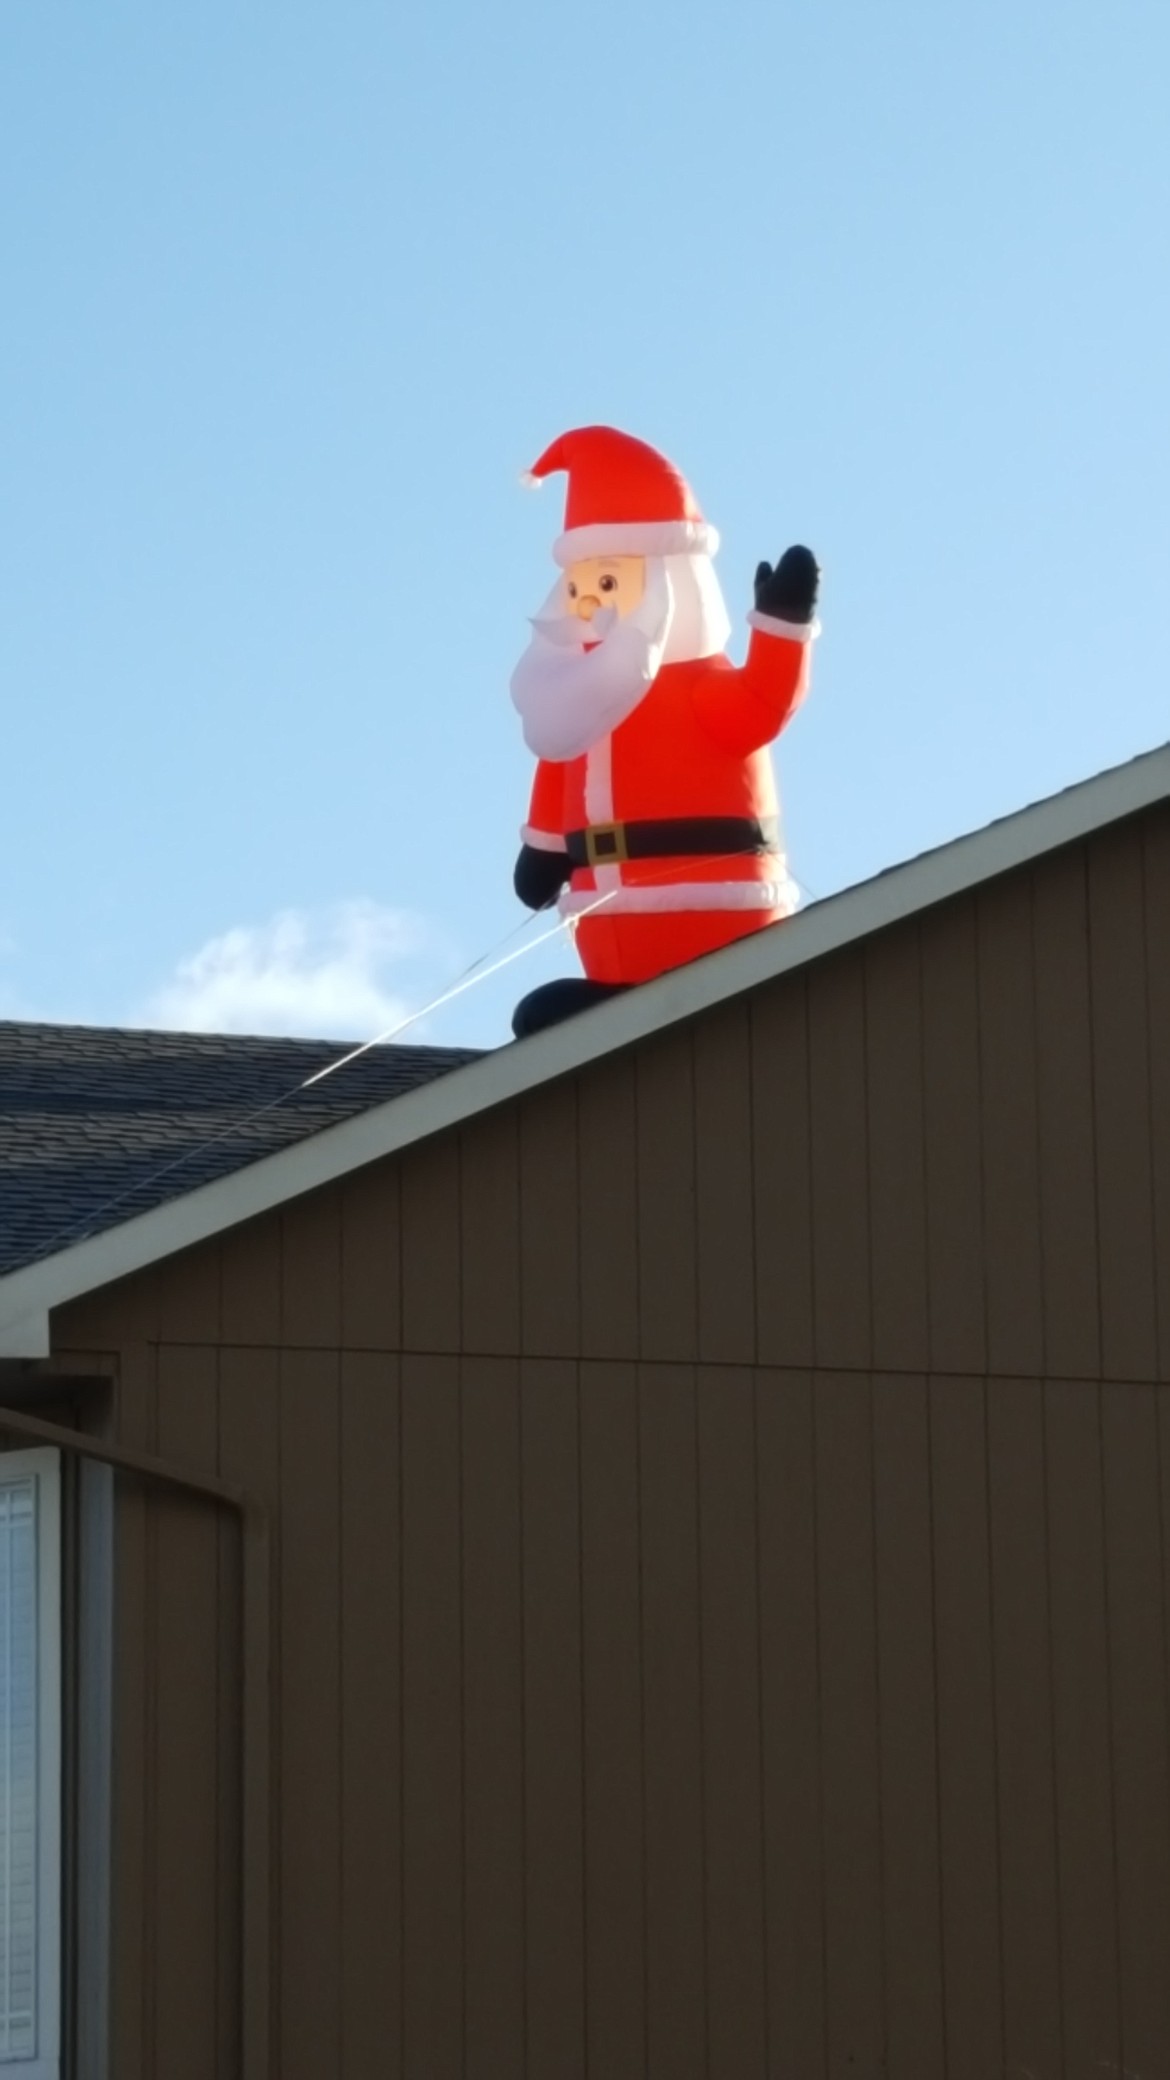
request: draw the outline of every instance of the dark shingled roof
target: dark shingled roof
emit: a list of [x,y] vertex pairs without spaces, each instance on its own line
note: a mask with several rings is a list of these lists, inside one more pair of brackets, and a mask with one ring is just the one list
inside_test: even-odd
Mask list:
[[308,1092],[297,1088],[309,1076],[347,1052],[347,1043],[58,1026],[0,1021],[0,1276],[53,1253],[371,1107],[410,1091],[478,1057],[472,1050],[396,1045],[376,1047]]

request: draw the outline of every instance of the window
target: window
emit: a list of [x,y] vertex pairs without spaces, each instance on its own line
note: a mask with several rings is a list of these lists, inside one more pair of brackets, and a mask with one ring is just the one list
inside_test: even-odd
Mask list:
[[60,1696],[61,1628],[59,1463],[56,1451],[0,1453],[0,2075],[11,2067],[20,2080],[58,2080],[60,2040]]

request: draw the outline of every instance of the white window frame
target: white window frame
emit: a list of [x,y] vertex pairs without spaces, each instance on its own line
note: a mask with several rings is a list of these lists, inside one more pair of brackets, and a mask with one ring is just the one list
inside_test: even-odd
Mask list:
[[37,1563],[38,1856],[37,1861],[38,1908],[36,1994],[37,2056],[10,2059],[0,2052],[0,2076],[12,2075],[14,2080],[59,2080],[61,2051],[61,1690],[62,1622],[60,1454],[55,1449],[0,1452],[0,1487],[33,1478],[36,1489]]

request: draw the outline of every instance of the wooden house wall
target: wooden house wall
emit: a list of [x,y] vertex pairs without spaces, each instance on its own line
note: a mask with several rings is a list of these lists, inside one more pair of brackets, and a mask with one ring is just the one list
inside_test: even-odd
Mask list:
[[[1170,2074],[1170,820],[1163,809],[654,1038],[66,1311],[57,1348],[116,1351],[121,1438],[241,1481],[270,1499],[277,1519],[276,2018],[280,2080],[501,2073],[983,2080],[989,2072]],[[238,2019],[238,1554],[229,1520],[125,1487],[119,1507],[114,2017],[117,2080],[228,2080]]]

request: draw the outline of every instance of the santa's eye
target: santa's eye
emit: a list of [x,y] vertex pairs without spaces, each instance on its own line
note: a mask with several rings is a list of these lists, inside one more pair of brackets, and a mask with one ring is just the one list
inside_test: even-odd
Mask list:
[[617,579],[613,576],[609,574],[601,575],[599,582],[599,590],[603,593],[612,592],[617,589]]
[[575,583],[570,581],[567,587],[568,595],[571,600],[577,598],[577,587]]

